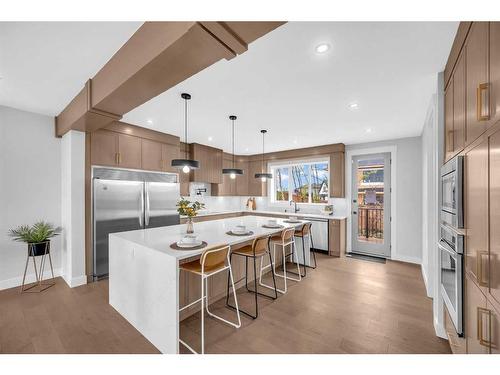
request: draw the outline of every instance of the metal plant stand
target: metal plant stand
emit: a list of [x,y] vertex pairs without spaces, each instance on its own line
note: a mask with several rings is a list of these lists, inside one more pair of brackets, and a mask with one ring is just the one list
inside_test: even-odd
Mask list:
[[[42,243],[28,243],[28,251],[24,274],[22,283],[21,292],[25,292],[38,293],[43,291],[49,288],[55,284],[54,279],[54,275],[50,252],[50,240]],[[25,288],[25,282],[29,261],[31,257],[32,259],[35,273],[36,281],[29,287]],[[50,282],[43,282],[43,275],[47,256],[48,256],[52,277]],[[36,261],[36,257],[41,257],[41,258],[38,272]],[[39,254],[39,246],[44,244],[43,254]]]

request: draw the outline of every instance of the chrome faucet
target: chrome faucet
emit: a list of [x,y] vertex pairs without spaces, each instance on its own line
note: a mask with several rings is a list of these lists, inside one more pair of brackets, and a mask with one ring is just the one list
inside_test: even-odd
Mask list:
[[301,210],[297,207],[297,202],[293,201],[288,202],[290,203],[290,207],[293,203],[294,205],[294,213],[296,213]]

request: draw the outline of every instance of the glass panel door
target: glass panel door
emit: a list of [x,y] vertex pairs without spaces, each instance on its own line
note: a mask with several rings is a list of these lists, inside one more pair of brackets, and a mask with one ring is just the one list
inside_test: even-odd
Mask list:
[[354,156],[352,160],[352,221],[352,251],[378,256],[390,257],[390,153],[377,154]]

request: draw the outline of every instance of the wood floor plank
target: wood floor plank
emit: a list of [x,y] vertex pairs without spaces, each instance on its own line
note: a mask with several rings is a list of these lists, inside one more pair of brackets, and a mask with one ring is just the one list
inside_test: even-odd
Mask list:
[[[259,318],[254,320],[242,315],[242,328],[235,329],[205,315],[206,333],[206,353],[246,353],[451,353],[448,342],[435,336],[432,320],[432,300],[427,298],[420,270],[416,265],[389,261],[385,264],[349,258],[335,258],[318,255],[318,269],[307,271],[307,277],[300,282],[290,281],[288,293],[275,300],[259,297]],[[58,277],[55,286],[39,294],[20,294],[18,288],[0,291],[0,353],[158,353],[157,349],[136,330],[108,304],[108,282],[105,280],[71,289]],[[200,343],[200,314],[198,313],[181,322],[180,332],[183,339],[199,350]],[[242,287],[237,292],[240,307],[253,312],[255,298]],[[223,299],[210,305],[213,311],[232,321],[237,321],[234,311],[226,308]],[[269,285],[271,276],[266,275],[265,280]],[[181,345],[180,353],[189,353]]]

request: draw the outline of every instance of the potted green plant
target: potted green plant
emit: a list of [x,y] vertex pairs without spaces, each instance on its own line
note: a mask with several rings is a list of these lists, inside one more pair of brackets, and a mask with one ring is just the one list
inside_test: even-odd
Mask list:
[[182,196],[180,200],[177,204],[178,209],[177,210],[180,215],[187,217],[187,233],[194,233],[194,230],[192,218],[196,216],[199,210],[204,208],[206,206],[198,201],[192,202],[184,198]]
[[31,226],[27,225],[22,225],[9,231],[9,236],[15,241],[28,243],[29,256],[40,256],[50,252],[50,239],[60,234],[62,229],[44,221],[39,221]]

